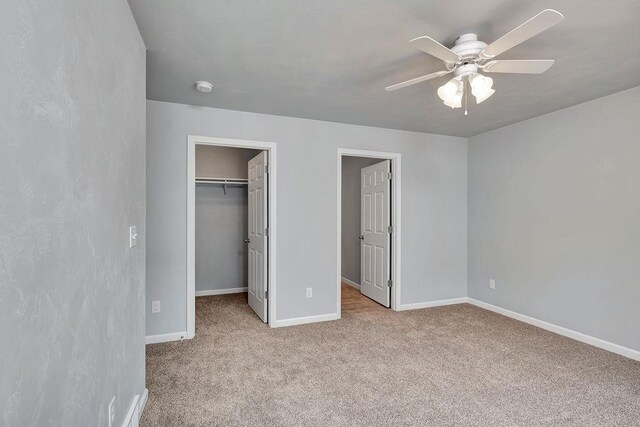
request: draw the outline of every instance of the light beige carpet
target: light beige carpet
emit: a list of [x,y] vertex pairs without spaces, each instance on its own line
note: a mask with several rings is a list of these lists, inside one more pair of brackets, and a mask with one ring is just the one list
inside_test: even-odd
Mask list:
[[276,329],[270,329],[259,321],[246,304],[246,293],[196,299],[197,334],[193,340],[147,346],[147,376],[149,399],[143,415],[142,426],[271,426],[514,425],[600,425],[625,426],[640,425],[640,363],[604,351],[466,304],[402,312],[383,311],[349,315],[338,321]]

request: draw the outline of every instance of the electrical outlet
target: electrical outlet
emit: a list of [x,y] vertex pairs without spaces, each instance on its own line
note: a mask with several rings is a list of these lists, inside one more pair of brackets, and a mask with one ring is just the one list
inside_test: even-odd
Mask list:
[[494,279],[490,279],[489,282],[489,288],[493,290],[495,290],[495,281]]
[[113,396],[109,404],[108,409],[108,426],[111,427],[115,426],[115,396]]
[[306,288],[306,298],[311,298],[312,296],[312,288],[310,287],[308,288]]
[[158,313],[160,313],[161,309],[161,302],[159,301],[152,301],[152,312],[153,314]]
[[138,236],[137,231],[137,227],[135,226],[130,226],[129,228],[130,248],[132,248],[136,246],[137,244],[137,240]]

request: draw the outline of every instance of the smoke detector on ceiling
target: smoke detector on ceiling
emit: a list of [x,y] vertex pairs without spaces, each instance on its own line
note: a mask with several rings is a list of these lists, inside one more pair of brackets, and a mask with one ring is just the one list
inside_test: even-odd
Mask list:
[[203,93],[209,93],[212,91],[213,87],[212,83],[211,83],[207,81],[197,81],[195,84],[196,89],[200,92]]

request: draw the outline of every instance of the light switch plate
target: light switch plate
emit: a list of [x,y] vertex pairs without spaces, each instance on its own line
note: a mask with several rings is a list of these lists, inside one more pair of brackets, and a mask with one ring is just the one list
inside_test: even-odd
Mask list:
[[135,226],[130,226],[129,228],[130,248],[132,248],[136,246],[137,244],[137,240],[138,236],[137,231],[137,227]]
[[493,290],[495,290],[495,281],[494,279],[490,279],[489,282],[489,288]]

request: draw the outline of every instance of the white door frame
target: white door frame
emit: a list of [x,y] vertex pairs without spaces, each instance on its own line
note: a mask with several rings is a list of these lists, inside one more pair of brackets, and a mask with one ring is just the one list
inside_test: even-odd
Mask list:
[[269,168],[268,179],[269,192],[268,197],[268,226],[269,230],[268,245],[268,289],[269,293],[268,304],[268,323],[271,328],[276,324],[276,249],[277,231],[276,227],[277,185],[277,157],[276,152],[277,144],[272,142],[254,141],[212,137],[188,135],[187,142],[187,158],[188,162],[187,169],[187,295],[187,338],[193,338],[195,334],[195,177],[195,145],[208,145],[261,150],[267,151]]
[[391,224],[393,231],[391,238],[391,250],[392,254],[391,267],[391,279],[393,283],[391,293],[391,309],[397,312],[400,306],[401,290],[401,178],[401,153],[342,148],[338,148],[337,153],[337,264],[337,314],[341,317],[341,225],[342,205],[341,201],[342,185],[342,158],[346,156],[372,158],[391,161],[392,177],[391,186],[392,190],[391,199]]

